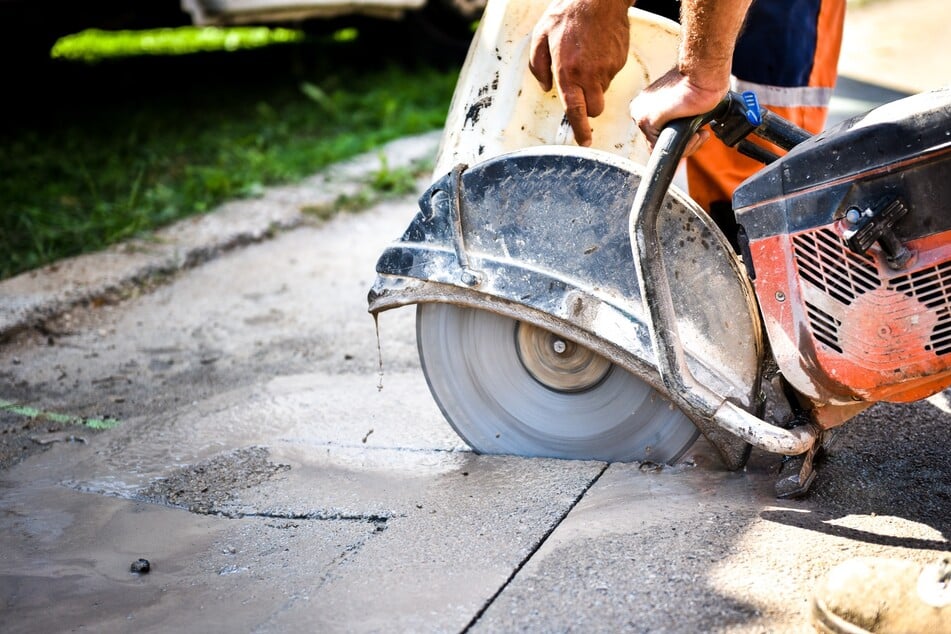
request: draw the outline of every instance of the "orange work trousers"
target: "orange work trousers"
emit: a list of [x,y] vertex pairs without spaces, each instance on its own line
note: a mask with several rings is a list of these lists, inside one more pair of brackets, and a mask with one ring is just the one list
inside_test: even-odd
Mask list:
[[[846,0],[755,0],[738,41],[733,63],[734,90],[752,90],[764,108],[813,133],[818,133],[825,127],[829,103],[836,80]],[[710,213],[712,205],[730,205],[735,188],[763,165],[741,154],[713,137],[686,161],[689,195]]]

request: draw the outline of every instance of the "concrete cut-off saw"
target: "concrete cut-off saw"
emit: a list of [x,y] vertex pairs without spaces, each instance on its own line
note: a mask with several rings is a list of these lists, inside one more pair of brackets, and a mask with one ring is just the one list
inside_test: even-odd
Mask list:
[[[885,104],[814,136],[759,106],[753,93],[730,93],[711,113],[667,125],[652,151],[627,112],[630,99],[676,63],[678,24],[632,8],[629,61],[607,91],[605,112],[594,120],[592,147],[576,146],[556,94],[543,92],[527,68],[530,33],[547,0],[489,1],[459,78],[436,159],[433,179],[405,233],[381,253],[368,299],[370,313],[416,304],[417,341],[422,368],[435,401],[458,434],[475,452],[610,461],[676,462],[702,433],[729,470],[743,467],[753,447],[791,457],[776,490],[781,498],[804,494],[815,476],[813,460],[827,433],[878,401],[907,402],[923,399],[951,385],[951,214],[942,205],[951,198],[951,90],[923,93]],[[724,142],[764,165],[733,194],[738,231],[734,241],[674,182],[687,141],[705,124]]]

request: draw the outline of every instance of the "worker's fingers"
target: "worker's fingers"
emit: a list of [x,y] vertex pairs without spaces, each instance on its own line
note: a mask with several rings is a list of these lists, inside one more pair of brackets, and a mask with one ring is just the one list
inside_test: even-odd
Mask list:
[[605,99],[604,90],[596,89],[590,89],[584,91],[586,108],[586,113],[588,117],[597,117],[603,113],[605,106]]
[[711,133],[708,129],[702,129],[692,137],[688,144],[683,157],[688,157],[695,153],[710,137]]
[[[693,135],[687,145],[683,156],[687,157],[695,153],[710,137],[712,132],[707,128],[703,128]],[[660,132],[667,122],[663,122],[659,127],[653,125],[646,121],[642,120],[639,124],[640,129],[644,134],[650,147],[653,148],[659,136]]]
[[549,40],[547,34],[533,35],[530,52],[529,68],[545,92],[550,91],[553,86],[552,57],[549,46]]
[[664,122],[657,122],[639,112],[636,112],[632,103],[631,112],[632,118],[645,137],[650,147],[653,148],[658,138]]
[[[592,141],[590,124],[588,118],[587,101],[583,89],[576,83],[561,87],[566,116],[574,134],[576,142],[582,146],[590,146]],[[602,109],[603,107],[603,94],[602,96]]]
[[[661,132],[666,125],[675,119],[694,116],[702,111],[695,108],[689,103],[685,103],[681,95],[674,90],[665,88],[659,81],[638,95],[630,104],[630,115],[644,135],[650,147],[654,147]],[[684,156],[688,156],[697,151],[710,136],[710,129],[704,128],[690,138],[686,146]]]

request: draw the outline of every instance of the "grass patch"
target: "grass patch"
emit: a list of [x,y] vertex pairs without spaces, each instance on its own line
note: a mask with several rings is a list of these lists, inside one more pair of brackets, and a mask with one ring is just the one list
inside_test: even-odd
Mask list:
[[417,192],[417,179],[423,175],[432,172],[432,161],[419,162],[408,167],[389,168],[385,155],[380,154],[382,167],[371,174],[359,189],[355,193],[340,195],[331,204],[309,205],[301,207],[301,212],[321,220],[330,219],[338,213],[356,211],[367,208],[381,201]]
[[281,28],[255,27],[197,27],[193,26],[135,31],[105,31],[97,29],[89,29],[59,39],[51,50],[51,58],[74,61],[95,62],[112,58],[125,58],[146,55],[180,55],[214,51],[229,51],[244,50],[280,44],[298,43],[306,39],[303,31]]
[[[370,150],[396,138],[442,127],[459,69],[387,61],[366,52],[366,44],[354,39],[329,42],[262,61],[217,61],[206,66],[199,58],[184,58],[171,70],[147,59],[112,67],[106,62],[95,66],[110,79],[91,82],[81,77],[75,82],[78,93],[56,104],[56,112],[0,134],[0,279],[70,256],[96,250],[191,215],[207,211],[229,198],[258,196],[265,186],[296,181],[330,164]],[[383,169],[374,188],[381,191],[405,181],[405,176]],[[184,79],[179,72],[193,73]]]

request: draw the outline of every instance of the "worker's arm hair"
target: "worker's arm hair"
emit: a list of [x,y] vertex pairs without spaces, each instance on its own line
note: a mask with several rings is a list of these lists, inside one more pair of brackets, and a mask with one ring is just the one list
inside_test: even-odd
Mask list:
[[729,82],[735,44],[752,0],[683,0],[681,7],[682,39],[678,62],[679,71],[700,89],[717,90]]

